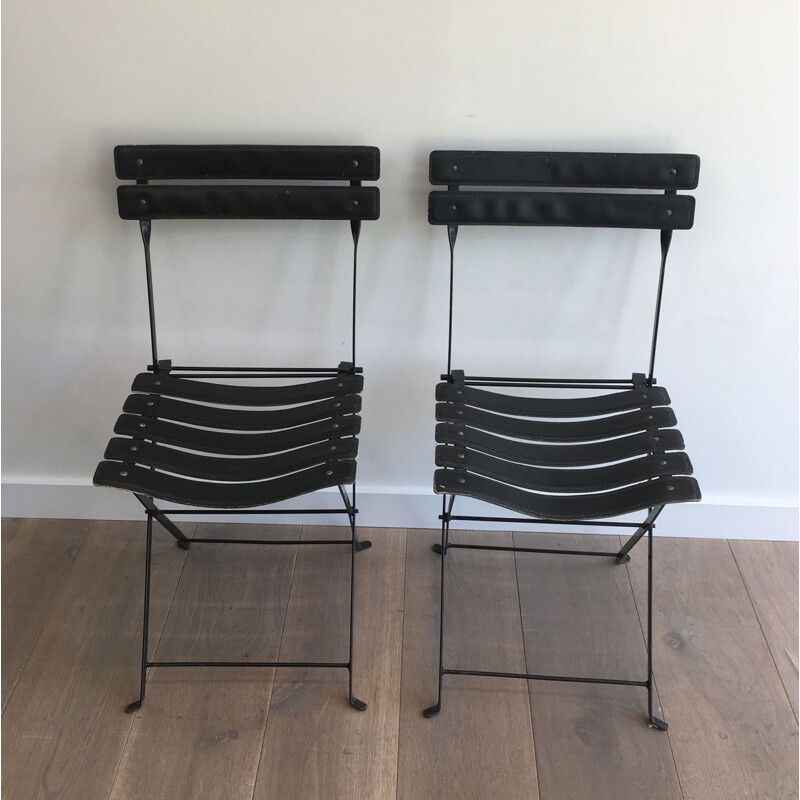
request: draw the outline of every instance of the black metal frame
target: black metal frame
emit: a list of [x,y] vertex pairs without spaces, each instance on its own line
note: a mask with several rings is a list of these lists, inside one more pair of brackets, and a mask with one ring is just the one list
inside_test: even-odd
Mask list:
[[[546,681],[634,686],[647,689],[647,713],[650,726],[664,732],[669,725],[653,713],[652,625],[653,531],[664,504],[649,507],[642,522],[617,522],[593,519],[565,519],[452,514],[456,495],[437,488],[442,495],[441,542],[431,547],[440,557],[440,606],[438,691],[436,703],[422,712],[429,719],[441,712],[444,675],[466,675]],[[603,677],[498,672],[489,670],[449,669],[444,663],[445,562],[448,549],[585,556],[613,559],[617,566],[630,562],[629,552],[646,534],[648,543],[646,652],[648,673],[643,680],[625,680]],[[626,178],[648,159],[667,174],[663,156],[622,155],[630,162],[622,166],[614,184],[601,181],[609,173],[597,167],[597,160],[618,157],[610,154],[528,153],[501,153],[457,151],[434,151],[431,155],[431,183],[448,186],[446,192],[431,192],[429,204],[429,222],[447,226],[450,257],[447,372],[440,379],[465,386],[492,387],[629,390],[655,386],[654,369],[666,260],[674,226],[665,225],[661,232],[661,260],[647,376],[635,374],[631,379],[563,378],[527,378],[462,375],[455,377],[452,368],[454,264],[454,252],[459,224],[558,225],[582,225],[606,227],[660,227],[647,221],[628,225],[626,221],[595,221],[585,208],[540,214],[523,207],[524,199],[509,213],[501,203],[487,210],[502,194],[483,193],[484,207],[461,202],[465,195],[459,192],[462,184],[496,185],[663,188],[665,197],[675,196],[676,188],[695,188],[699,161],[693,156],[676,156],[676,160],[692,159],[694,172],[687,170],[675,181],[678,170],[671,168],[666,178],[642,173],[642,183],[631,182]],[[591,526],[636,529],[622,547],[613,552],[467,544],[450,541],[450,523],[459,521]],[[674,227],[692,227],[693,203],[688,216]],[[546,197],[545,193],[530,196],[534,204]]]
[[[356,364],[356,319],[357,253],[362,219],[377,219],[378,213],[377,189],[360,190],[362,179],[377,180],[379,169],[379,154],[376,148],[233,146],[150,146],[135,148],[125,146],[114,150],[118,178],[135,178],[137,186],[147,187],[150,179],[237,178],[276,178],[348,181],[351,190],[371,192],[367,211],[350,194],[344,200],[334,199],[334,190],[319,188],[306,191],[324,199],[317,200],[322,216],[296,210],[286,198],[306,190],[278,186],[273,196],[256,200],[262,204],[254,214],[251,202],[241,200],[248,190],[230,186],[218,190],[224,209],[218,214],[199,204],[186,213],[185,206],[158,215],[151,212],[152,200],[158,201],[160,186],[152,196],[123,205],[132,187],[119,187],[120,216],[138,220],[144,248],[152,363],[146,369],[155,374],[177,373],[183,378],[323,379],[364,373]],[[338,485],[344,508],[287,509],[283,508],[187,508],[165,509],[156,506],[156,498],[133,490],[134,495],[144,507],[147,521],[139,697],[124,709],[130,713],[140,708],[145,698],[147,670],[154,667],[306,667],[348,670],[348,700],[355,709],[363,712],[368,705],[353,694],[353,627],[355,604],[355,554],[372,546],[369,540],[358,541],[356,526],[356,480],[353,472],[352,498],[343,484]],[[159,360],[150,247],[152,218],[218,218],[344,219],[350,222],[353,244],[352,322],[352,362],[333,367],[241,367],[173,365],[170,360]],[[188,551],[192,545],[239,544],[274,546],[350,546],[348,658],[346,662],[268,661],[161,661],[148,659],[150,595],[153,519],[175,538],[178,547]],[[289,515],[347,514],[350,537],[326,540],[225,539],[209,537],[189,539],[169,517],[208,514]],[[98,466],[95,484],[111,485]],[[192,187],[177,187],[191,197]],[[146,435],[135,435],[133,441],[147,439]]]

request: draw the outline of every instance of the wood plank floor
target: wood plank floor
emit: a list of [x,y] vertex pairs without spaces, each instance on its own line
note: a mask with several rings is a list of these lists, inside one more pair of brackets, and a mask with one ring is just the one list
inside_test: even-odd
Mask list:
[[[151,670],[144,707],[130,716],[122,708],[137,695],[145,523],[3,520],[3,644],[2,793],[5,800],[173,798],[235,800],[384,800],[572,800],[797,798],[798,547],[796,543],[655,538],[654,669],[658,706],[670,725],[666,734],[647,728],[645,690],[638,688],[446,675],[441,715],[428,721],[420,713],[437,698],[439,557],[431,551],[435,531],[362,530],[374,545],[357,555],[354,692],[370,706],[361,714],[347,704],[347,670],[166,668]],[[645,674],[646,547],[642,541],[625,567],[603,558],[451,550],[446,559],[447,601],[446,667],[641,679]],[[348,548],[290,544],[278,547],[195,545],[186,553],[155,525],[150,649],[161,659],[346,660],[349,571]],[[617,536],[452,533],[453,541],[614,551],[620,544]],[[185,524],[187,536],[265,537],[265,527]],[[268,536],[293,541],[342,537],[342,529],[270,526]]]

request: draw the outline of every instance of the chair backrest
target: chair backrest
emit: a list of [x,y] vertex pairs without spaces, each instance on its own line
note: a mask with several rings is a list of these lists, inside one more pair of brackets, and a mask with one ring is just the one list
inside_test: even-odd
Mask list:
[[[150,370],[159,371],[150,253],[151,221],[167,219],[231,219],[346,220],[350,222],[354,242],[353,305],[353,366],[355,362],[355,299],[357,248],[361,221],[378,219],[380,211],[378,187],[362,187],[361,182],[378,180],[380,168],[379,148],[360,146],[180,145],[125,145],[114,148],[116,176],[123,180],[135,180],[137,184],[118,186],[117,193],[119,213],[122,219],[139,220],[145,249],[153,363]],[[326,182],[326,186],[266,183],[242,184],[242,180]],[[150,180],[170,182],[152,185]],[[236,184],[222,183],[235,180]]]
[[[648,382],[652,383],[666,259],[673,230],[692,228],[695,204],[693,196],[676,194],[678,190],[694,189],[698,183],[699,159],[696,155],[485,151],[433,151],[430,156],[430,182],[434,185],[447,185],[447,191],[432,191],[429,196],[429,223],[447,226],[451,249],[450,320],[448,352],[448,375],[451,370],[452,335],[453,253],[458,225],[564,226],[654,229],[661,231],[661,264],[654,321]],[[461,191],[463,186],[506,187],[505,191],[488,189]],[[508,191],[507,187],[542,187],[536,191]]]

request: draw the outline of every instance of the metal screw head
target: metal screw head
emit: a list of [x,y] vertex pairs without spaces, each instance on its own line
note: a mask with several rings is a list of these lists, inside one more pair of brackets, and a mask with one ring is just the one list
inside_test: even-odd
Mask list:
[[459,415],[463,415],[463,410],[459,409],[457,411],[456,409],[456,414]]
[[140,158],[139,157],[136,161],[136,163],[138,166],[142,166],[143,164],[143,160]]
[[137,451],[138,449],[138,447],[134,445],[135,446],[131,446],[130,449],[132,451]]
[[462,431],[458,431],[457,434],[459,436],[464,436],[464,432]]
[[146,424],[144,423],[140,423],[139,426],[141,428],[145,428],[146,426]]
[[671,211],[673,210],[669,209],[666,211],[666,215],[669,216],[671,216],[673,212]]
[[128,475],[127,471],[121,471],[120,474],[120,476],[124,477]]
[[156,380],[155,382],[154,380],[154,385],[159,386],[161,385],[161,381],[160,380]]
[[358,200],[353,200],[353,206],[358,206],[359,204]]
[[676,175],[677,173],[677,169],[675,168],[671,168],[670,170],[670,174],[672,175]]
[[653,437],[652,441],[657,442],[659,442],[660,441],[660,437]]
[[337,382],[337,387],[341,388],[343,385],[342,381],[341,383],[340,381],[338,384]]
[[354,167],[358,167],[359,165],[359,164],[358,160],[353,160],[352,162],[352,166]]
[[648,415],[647,418],[648,420],[652,420],[653,419],[653,415]]
[[668,463],[667,462],[666,460],[661,460],[660,462],[659,460],[659,465],[664,466]]
[[336,450],[336,446],[332,446],[328,449],[332,452]]
[[457,206],[455,205],[451,205],[450,208],[451,211],[455,211],[457,210]]
[[646,399],[648,398],[648,395],[646,393],[642,393],[641,396],[641,398]]
[[333,473],[333,471],[332,470],[328,470],[324,473],[328,476],[332,475]]
[[457,164],[453,164],[451,167],[451,171],[455,172],[458,171],[458,166]]
[[140,205],[145,205],[147,204],[147,200],[144,198],[140,198]]
[[338,429],[339,425],[336,423],[335,422],[332,426],[333,429]]
[[337,408],[341,406],[341,404],[340,402],[336,402],[335,404],[334,402],[334,408]]
[[464,478],[458,478],[457,481],[459,484],[463,484],[466,482]]
[[457,390],[456,393],[458,395],[463,395],[463,391],[461,390]]
[[460,459],[464,459],[465,458],[465,454],[464,453],[460,453],[456,456]]
[[154,404],[154,402],[152,401],[147,401],[146,405],[149,406],[153,406]]
[[674,486],[670,485],[667,485],[666,488],[669,491],[674,491]]

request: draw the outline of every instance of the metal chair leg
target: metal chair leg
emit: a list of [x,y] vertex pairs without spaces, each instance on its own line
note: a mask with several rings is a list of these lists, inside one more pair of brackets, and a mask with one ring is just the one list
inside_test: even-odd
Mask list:
[[147,527],[146,552],[144,602],[140,683],[140,694],[138,699],[126,706],[125,713],[131,713],[139,709],[144,701],[145,695],[147,662],[148,640],[149,614],[150,584],[152,540],[152,524],[153,516],[148,510],[147,517]]
[[648,715],[651,727],[663,731],[668,730],[668,724],[663,720],[654,716],[653,711],[653,684],[652,657],[652,607],[653,559],[653,531],[651,526],[648,530],[648,566],[647,607],[647,640],[648,674],[647,684],[648,696]]
[[348,678],[348,698],[350,703],[356,710],[363,711],[367,709],[367,704],[354,696],[353,691],[353,661],[354,627],[354,601],[355,579],[355,553],[371,547],[371,541],[365,540],[359,542],[356,535],[355,512],[355,484],[353,490],[353,502],[351,503],[343,487],[339,485],[339,489],[347,509],[351,530],[351,565],[350,598],[349,639]]
[[442,687],[444,671],[443,666],[444,611],[445,562],[449,532],[449,514],[445,512],[445,500],[443,496],[443,513],[440,551],[441,556],[440,567],[440,616],[439,639],[438,697],[436,704],[423,710],[423,716],[427,718],[435,717],[441,711],[442,697]]

